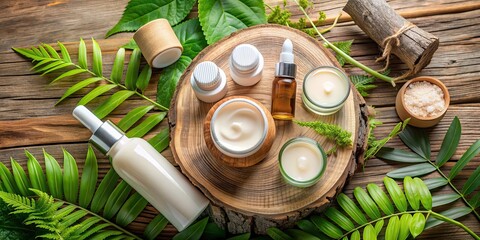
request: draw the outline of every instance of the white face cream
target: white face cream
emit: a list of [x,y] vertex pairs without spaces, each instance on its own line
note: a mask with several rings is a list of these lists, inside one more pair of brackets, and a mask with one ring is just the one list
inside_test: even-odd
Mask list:
[[261,146],[265,139],[267,132],[267,118],[265,113],[255,102],[242,98],[236,98],[227,101],[220,105],[213,114],[210,127],[211,135],[215,145],[221,152],[228,156],[239,158],[249,156],[255,153]]
[[306,187],[311,186],[317,182],[318,182],[322,175],[326,165],[326,156],[322,149],[315,140],[303,137],[299,137],[290,140],[286,142],[280,151],[279,157],[280,169],[283,177],[289,184],[300,187]]
[[342,71],[337,68],[328,66],[323,66],[313,70],[306,75],[303,85],[303,94],[302,99],[306,107],[313,112],[320,115],[329,115],[334,113],[342,107],[350,92],[350,83],[348,78]]

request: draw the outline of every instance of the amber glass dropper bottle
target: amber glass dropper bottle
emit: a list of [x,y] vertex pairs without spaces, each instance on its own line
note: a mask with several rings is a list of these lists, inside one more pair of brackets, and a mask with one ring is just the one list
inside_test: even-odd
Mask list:
[[283,44],[282,51],[280,55],[280,61],[276,64],[275,73],[275,78],[272,85],[272,98],[271,111],[273,119],[282,120],[293,120],[295,113],[296,91],[297,84],[295,80],[296,72],[296,65],[294,64],[293,45],[291,39],[286,39]]

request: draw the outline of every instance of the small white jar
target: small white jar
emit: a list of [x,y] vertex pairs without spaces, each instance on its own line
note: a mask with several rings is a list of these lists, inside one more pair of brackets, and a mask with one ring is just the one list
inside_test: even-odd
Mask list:
[[229,60],[230,73],[233,80],[238,84],[244,86],[251,86],[255,84],[261,80],[264,64],[264,59],[262,55],[257,48],[250,44],[240,44],[233,50]]
[[196,66],[193,73],[191,77],[191,85],[198,99],[204,102],[210,103],[218,101],[226,95],[227,91],[227,85],[226,76],[223,70],[219,68],[216,64],[210,61],[206,61],[201,63]]

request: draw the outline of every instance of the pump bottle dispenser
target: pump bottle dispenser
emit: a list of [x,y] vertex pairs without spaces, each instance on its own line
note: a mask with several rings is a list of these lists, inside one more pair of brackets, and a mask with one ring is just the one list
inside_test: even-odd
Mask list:
[[118,175],[130,185],[138,192],[159,211],[180,231],[187,227],[202,213],[209,203],[207,199],[172,165],[146,141],[140,138],[129,138],[125,136],[123,132],[110,121],[103,122],[99,119],[91,112],[83,106],[77,106],[73,112],[73,116],[76,118],[93,133],[90,142],[99,150],[112,158],[112,165]]
[[297,84],[295,80],[296,72],[296,65],[294,64],[293,45],[291,39],[286,39],[282,47],[282,51],[280,55],[280,61],[276,64],[275,71],[275,78],[272,84],[272,94],[271,113],[273,118],[279,120],[290,120],[294,118],[295,113],[296,91]]

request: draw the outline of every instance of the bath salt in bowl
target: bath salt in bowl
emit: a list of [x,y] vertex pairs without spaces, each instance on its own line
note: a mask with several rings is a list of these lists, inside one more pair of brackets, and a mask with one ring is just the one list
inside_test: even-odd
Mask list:
[[445,114],[450,102],[450,98],[448,90],[444,84],[440,80],[430,77],[417,77],[405,83],[398,93],[396,99],[396,110],[399,117],[403,120],[410,118],[409,124],[413,126],[424,128],[433,126],[441,120]]

